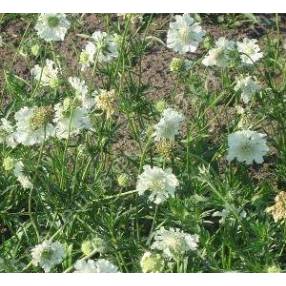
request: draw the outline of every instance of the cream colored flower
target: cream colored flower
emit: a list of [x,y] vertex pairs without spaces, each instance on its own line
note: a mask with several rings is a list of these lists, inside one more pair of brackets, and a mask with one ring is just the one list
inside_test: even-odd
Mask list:
[[266,211],[266,212],[271,214],[272,215],[275,222],[277,222],[280,220],[285,220],[286,218],[286,192],[282,191],[275,197],[275,204],[272,206],[267,208]]
[[176,52],[183,54],[189,52],[195,52],[202,40],[205,34],[205,32],[202,28],[199,23],[195,22],[195,21],[188,13],[183,15],[175,15],[175,22],[171,22],[167,35],[167,44],[168,48],[172,49]]
[[37,30],[38,36],[48,42],[55,41],[63,41],[66,33],[70,25],[70,22],[66,19],[66,15],[61,13],[49,13],[47,14],[40,14],[36,25],[35,28]]
[[99,93],[95,92],[93,94],[95,98],[96,108],[101,110],[105,112],[107,119],[111,118],[111,117],[115,112],[117,109],[117,98],[115,92],[113,89],[109,91],[105,90],[100,90]]

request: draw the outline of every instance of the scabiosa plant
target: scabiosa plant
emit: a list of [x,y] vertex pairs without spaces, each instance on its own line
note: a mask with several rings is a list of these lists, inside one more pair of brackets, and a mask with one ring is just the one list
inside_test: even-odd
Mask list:
[[251,65],[255,62],[259,60],[263,57],[263,53],[261,51],[256,39],[252,39],[244,38],[241,42],[237,42],[237,46],[238,50],[241,54],[240,57],[243,64]]
[[36,25],[35,28],[39,37],[43,39],[48,42],[57,41],[63,41],[68,30],[70,26],[70,22],[67,19],[65,14],[59,13],[51,14],[53,13],[50,13],[46,14],[41,14],[39,17]]
[[151,246],[151,249],[156,250],[162,251],[164,256],[169,259],[175,259],[181,258],[185,255],[190,251],[194,251],[198,248],[199,236],[197,235],[193,235],[186,233],[179,229],[175,228],[171,228],[168,230],[163,227],[162,226],[159,230],[155,231],[154,236],[154,241]]
[[241,97],[242,101],[246,104],[248,104],[254,95],[261,90],[261,88],[259,82],[254,78],[250,76],[246,76],[246,77],[241,76],[236,78],[236,84],[234,88],[235,91],[241,91]]
[[33,265],[38,266],[39,266],[44,269],[45,272],[50,272],[54,266],[55,266],[61,263],[64,257],[65,253],[63,245],[59,242],[57,241],[53,242],[48,240],[44,240],[41,244],[37,245],[33,248],[31,252]]
[[229,147],[228,151],[227,160],[230,161],[234,160],[235,158],[240,162],[244,162],[248,165],[250,165],[254,162],[260,164],[264,161],[263,157],[266,155],[269,150],[269,148],[266,143],[265,134],[259,133],[255,131],[249,130],[241,130],[228,135],[228,147]]
[[149,200],[156,204],[160,204],[170,197],[174,197],[176,189],[179,185],[179,182],[175,175],[172,173],[171,169],[164,170],[158,167],[152,167],[148,165],[143,166],[144,172],[139,175],[137,182],[136,189],[139,195],[143,195],[146,191],[150,192],[149,196]]
[[189,14],[182,15],[175,15],[175,21],[170,23],[170,26],[167,35],[167,47],[181,54],[184,54],[188,52],[195,52],[202,40],[205,34],[205,32],[202,28],[199,23],[197,23]]
[[36,81],[40,82],[41,87],[42,86],[48,86],[52,88],[54,88],[58,86],[58,79],[59,69],[56,65],[55,62],[49,59],[46,59],[45,66],[41,67],[39,65],[35,65],[31,70],[31,74]]
[[155,141],[159,141],[163,139],[168,139],[166,140],[174,141],[175,140],[175,136],[179,133],[179,129],[183,120],[184,120],[184,116],[180,113],[176,111],[171,108],[167,108],[162,112],[162,116],[160,120],[154,127],[155,131],[153,135],[155,137]]

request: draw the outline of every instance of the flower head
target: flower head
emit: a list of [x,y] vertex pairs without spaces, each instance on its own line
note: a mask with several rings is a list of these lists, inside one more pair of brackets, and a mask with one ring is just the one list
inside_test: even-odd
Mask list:
[[237,131],[229,135],[228,136],[228,144],[229,148],[227,158],[228,161],[232,161],[236,158],[239,162],[244,162],[248,165],[250,165],[254,162],[261,164],[264,160],[263,161],[263,156],[265,156],[269,149],[266,143],[265,134],[259,133],[255,131],[247,130],[240,130],[242,131]]
[[58,83],[58,76],[59,70],[55,63],[52,60],[46,59],[46,63],[44,67],[40,67],[39,65],[36,65],[32,68],[31,73],[35,80],[39,81],[42,86],[49,86],[52,88],[53,88],[57,87]]
[[10,167],[11,171],[13,168],[13,173],[17,180],[21,185],[23,189],[33,189],[33,185],[31,181],[29,176],[25,174],[23,161],[19,160],[14,160],[13,158],[13,161],[10,161]]
[[164,170],[158,167],[151,167],[148,165],[143,166],[144,171],[138,178],[136,189],[139,195],[143,195],[146,191],[150,191],[149,200],[154,202],[155,204],[159,204],[163,202],[170,197],[174,197],[177,186],[178,187],[179,183],[176,177],[172,172],[171,169]]
[[163,258],[160,254],[156,253],[151,253],[150,251],[146,251],[148,252],[145,252],[141,259],[140,264],[141,267],[143,272],[146,273],[158,273],[162,271],[164,267],[165,262]]
[[163,111],[162,116],[159,122],[154,126],[155,130],[154,134],[156,142],[157,141],[159,141],[163,139],[168,139],[166,140],[174,141],[175,137],[179,132],[179,129],[181,124],[184,119],[184,116],[171,108],[168,108]]
[[24,145],[29,146],[42,143],[46,139],[54,135],[54,127],[51,123],[52,119],[53,109],[48,106],[44,107],[31,107],[33,108],[24,107],[15,113],[16,126],[16,130],[14,134],[16,141]]
[[261,88],[258,82],[250,76],[246,76],[248,77],[241,77],[236,79],[236,84],[234,88],[235,91],[241,91],[241,98],[244,103],[247,104],[251,99]]
[[114,35],[110,35],[104,32],[97,31],[92,34],[91,39],[86,45],[82,52],[80,56],[80,62],[82,65],[82,70],[94,63],[107,63],[118,57],[119,43],[119,36],[115,34]]
[[15,148],[17,144],[17,143],[14,132],[14,128],[10,122],[5,118],[3,118],[1,119],[0,132],[0,143],[5,143],[9,146],[13,148]]
[[244,38],[243,41],[239,42],[237,42],[238,51],[241,53],[240,57],[242,62],[245,64],[246,64],[250,65],[259,60],[263,57],[263,53],[261,51],[256,39],[252,39]]
[[203,31],[201,26],[188,14],[182,15],[175,15],[175,22],[171,22],[167,35],[167,46],[171,49],[182,54],[189,52],[195,52],[197,49],[205,34],[205,31]]
[[55,116],[53,120],[56,125],[55,129],[57,138],[67,138],[71,136],[79,134],[81,130],[86,129],[91,129],[91,124],[89,116],[89,113],[87,109],[81,106],[80,101],[76,98],[71,98],[69,97],[64,99],[64,101],[55,105]]
[[209,50],[208,54],[205,57],[202,62],[204,66],[212,66],[225,67],[229,65],[233,57],[233,54],[236,48],[235,42],[233,41],[228,40],[224,37],[221,37],[216,41],[215,48]]
[[70,25],[70,22],[66,19],[66,15],[61,13],[57,13],[53,14],[51,13],[47,13],[49,14],[40,14],[36,25],[35,28],[37,30],[38,36],[48,42],[55,41],[63,41],[65,37],[65,35]]
[[282,191],[275,197],[275,204],[272,206],[267,208],[266,211],[268,213],[272,214],[274,221],[277,222],[280,220],[285,220],[286,218],[286,192]]
[[154,233],[154,241],[151,246],[151,249],[159,250],[163,252],[164,256],[170,259],[175,258],[181,257],[190,251],[196,250],[198,246],[199,239],[198,235],[192,235],[184,232],[178,229],[171,228],[168,230],[162,227]]
[[115,92],[113,89],[109,91],[105,90],[100,90],[100,92],[99,93],[95,92],[94,95],[95,96],[96,108],[97,108],[105,112],[108,119],[114,114],[117,108],[117,100]]
[[54,242],[46,240],[32,249],[32,261],[33,265],[38,266],[38,265],[43,268],[45,272],[50,272],[53,267],[61,263],[63,259],[64,255],[64,249],[62,244],[58,242]]
[[92,97],[88,96],[88,88],[84,80],[80,80],[79,78],[75,77],[69,77],[68,80],[70,84],[75,91],[75,95],[81,102],[82,107],[88,110],[91,110],[95,105],[95,99]]
[[97,261],[91,260],[86,260],[88,261],[82,260],[78,260],[75,264],[75,272],[78,273],[115,273],[119,272],[117,267],[106,259],[98,259]]

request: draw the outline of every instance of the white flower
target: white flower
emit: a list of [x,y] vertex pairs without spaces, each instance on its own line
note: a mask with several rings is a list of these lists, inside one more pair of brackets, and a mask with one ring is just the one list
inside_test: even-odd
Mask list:
[[50,122],[52,118],[52,109],[49,107],[34,107],[30,108],[24,107],[15,113],[16,126],[16,130],[14,136],[17,142],[27,146],[31,146],[31,145],[43,143],[43,141],[54,135],[54,126]]
[[32,68],[31,73],[35,80],[39,81],[42,86],[49,86],[53,88],[57,86],[58,84],[58,76],[59,70],[54,61],[47,59],[46,60],[46,65],[43,67],[38,66],[40,65],[36,65]]
[[143,273],[158,273],[162,271],[164,267],[165,262],[163,258],[160,254],[156,253],[151,253],[150,251],[146,251],[148,252],[145,252],[140,261],[140,265],[142,269]]
[[234,88],[235,91],[241,91],[241,98],[244,103],[247,104],[251,99],[261,88],[258,82],[250,76],[246,76],[248,77],[241,77],[236,79],[236,84]]
[[96,51],[96,47],[92,42],[88,42],[84,49],[82,51],[80,55],[81,72],[82,70],[83,72],[86,68],[91,66],[94,62],[94,58]]
[[53,267],[61,263],[63,259],[64,255],[64,248],[62,244],[56,241],[57,242],[53,242],[51,241],[47,240],[42,243],[38,245],[33,248],[31,253],[32,255],[32,261],[33,265],[38,266],[38,265],[43,268],[45,272],[50,272]]
[[91,122],[90,122],[88,110],[81,106],[77,98],[65,98],[63,103],[59,103],[55,105],[55,116],[53,121],[56,125],[56,135],[59,139],[63,138],[67,139],[70,135],[71,136],[79,134],[82,129],[91,129]]
[[5,143],[9,146],[13,148],[15,148],[17,144],[15,137],[14,131],[14,127],[11,124],[6,118],[2,118],[1,120],[0,131],[0,143]]
[[4,43],[3,40],[2,36],[0,34],[0,47],[2,47]]
[[190,251],[194,251],[198,248],[199,236],[197,235],[192,235],[184,232],[176,228],[171,228],[167,230],[163,227],[162,227],[154,233],[154,241],[151,246],[151,249],[158,250],[162,251],[164,256],[170,259],[175,258],[182,257]]
[[195,52],[197,49],[205,34],[205,31],[203,31],[201,26],[188,14],[182,15],[175,15],[175,22],[171,22],[167,35],[167,44],[168,48],[172,49],[176,52],[183,54],[189,52]]
[[117,267],[106,259],[98,259],[97,261],[91,260],[83,261],[85,260],[78,260],[75,264],[76,274],[77,273],[117,273],[119,272]]
[[263,158],[269,150],[269,149],[266,143],[265,134],[259,133],[255,131],[247,130],[240,130],[242,131],[237,131],[229,135],[228,136],[228,144],[229,148],[227,158],[228,161],[232,161],[236,158],[239,162],[245,162],[248,166],[254,162],[259,163],[263,163]]
[[71,85],[75,91],[75,95],[81,102],[82,107],[83,107],[88,110],[90,110],[95,106],[96,102],[95,103],[95,98],[91,97],[88,96],[88,88],[84,80],[80,80],[79,78],[75,77],[69,77],[68,80]]
[[115,273],[119,272],[117,267],[113,264],[107,260],[105,259],[98,259],[97,262],[97,267],[98,271],[96,272],[101,273]]
[[74,266],[75,270],[74,272],[77,273],[97,273],[97,265],[96,261],[92,260],[86,260],[88,261],[82,260],[78,260],[75,264]]
[[162,139],[167,139],[172,141],[176,138],[174,136],[178,134],[181,123],[184,119],[184,116],[176,111],[170,108],[168,108],[163,111],[162,116],[159,122],[154,127],[155,131],[153,135],[154,136],[156,141],[160,141]]
[[108,35],[107,33],[99,31],[97,31],[92,34],[92,39],[96,47],[95,57],[98,62],[103,63],[112,61],[113,59],[118,57],[118,48],[119,50],[118,43],[118,37],[115,33],[115,35]]
[[14,165],[13,170],[14,175],[23,188],[24,189],[32,189],[33,187],[33,185],[30,179],[26,174],[25,176],[24,169],[24,165],[22,161],[20,160],[13,162]]
[[170,197],[174,197],[176,189],[179,185],[179,182],[174,174],[173,175],[171,169],[164,170],[158,167],[151,167],[148,165],[143,166],[144,172],[138,176],[138,180],[137,182],[136,189],[139,195],[143,195],[146,191],[150,191],[149,200],[154,202],[155,204],[159,204],[163,202]]
[[257,43],[257,41],[256,39],[252,39],[244,38],[242,42],[237,42],[238,51],[241,53],[240,57],[242,62],[245,64],[250,64],[250,65],[257,61],[263,57],[263,53],[261,52],[260,48]]
[[65,35],[67,31],[70,26],[70,22],[66,19],[66,15],[61,13],[57,13],[53,14],[51,13],[47,13],[49,14],[40,14],[36,25],[35,28],[37,31],[38,36],[48,42],[55,41],[63,41],[65,37]]
[[221,37],[216,41],[215,48],[209,50],[208,54],[205,57],[202,62],[204,66],[213,66],[224,67],[228,66],[232,59],[232,54],[235,50],[236,49],[235,42],[233,41],[228,40],[224,37]]
[[82,65],[82,70],[94,63],[107,63],[118,57],[119,41],[119,36],[115,34],[114,35],[110,35],[104,32],[97,31],[92,34],[91,39],[86,46],[82,51],[80,58],[80,62]]

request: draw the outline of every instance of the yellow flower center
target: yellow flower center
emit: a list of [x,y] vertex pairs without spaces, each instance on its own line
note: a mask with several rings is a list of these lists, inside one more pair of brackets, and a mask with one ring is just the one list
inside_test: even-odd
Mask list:
[[30,120],[30,125],[33,131],[43,127],[50,121],[52,117],[53,111],[51,106],[46,106],[48,107],[38,107],[37,109],[34,113]]

